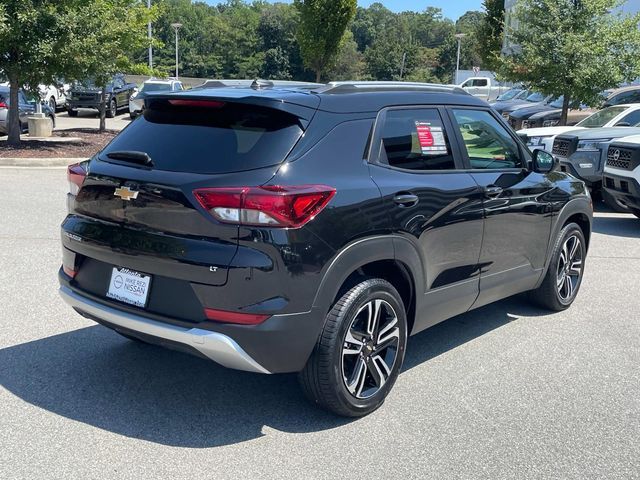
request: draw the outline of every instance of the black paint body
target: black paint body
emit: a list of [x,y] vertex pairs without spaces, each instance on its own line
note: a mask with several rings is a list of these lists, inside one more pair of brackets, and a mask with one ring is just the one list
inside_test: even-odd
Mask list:
[[[564,222],[576,214],[587,219],[586,226],[590,230],[590,199],[583,183],[559,171],[542,174],[526,169],[471,170],[459,135],[449,131],[457,170],[418,173],[395,169],[377,161],[379,116],[385,108],[395,106],[437,106],[447,119],[449,106],[462,106],[492,111],[487,104],[467,94],[440,90],[342,93],[243,88],[201,90],[170,95],[230,99],[294,112],[304,120],[305,133],[281,164],[243,172],[215,175],[166,172],[106,162],[94,157],[88,165],[88,176],[77,197],[69,196],[69,214],[61,226],[65,264],[74,263],[79,271],[73,280],[60,271],[60,282],[81,294],[108,305],[178,325],[190,325],[227,334],[270,372],[300,371],[312,351],[331,305],[351,275],[372,265],[387,265],[402,272],[412,294],[406,299],[413,334],[447,318],[539,285],[549,260],[550,243]],[[295,229],[260,228],[219,224],[195,200],[192,191],[198,187],[326,184],[337,190],[327,207],[305,226]],[[143,310],[108,300],[105,296],[113,266],[123,266],[153,275],[148,307]],[[217,309],[275,315],[258,326],[225,325],[204,319],[204,306]],[[127,186],[141,191],[137,199],[127,202],[113,196],[114,187]],[[394,203],[394,195],[405,192],[417,195],[418,203],[407,207]],[[498,197],[486,198],[484,188],[496,184],[504,189]],[[530,154],[513,133],[527,159]]]

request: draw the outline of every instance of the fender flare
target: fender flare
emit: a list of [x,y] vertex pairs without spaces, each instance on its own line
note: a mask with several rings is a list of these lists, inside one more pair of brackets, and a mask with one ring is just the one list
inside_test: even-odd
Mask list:
[[591,200],[585,196],[572,199],[564,205],[556,217],[551,229],[544,268],[536,287],[540,285],[544,279],[550,264],[556,238],[566,221],[572,216],[576,214],[582,214],[586,216],[589,222],[589,234],[586,239],[589,244],[592,229],[593,217],[592,213]]
[[383,235],[364,238],[354,241],[341,250],[333,259],[324,273],[313,302],[313,308],[319,308],[328,311],[340,288],[350,275],[359,268],[367,264],[378,261],[389,260],[397,261],[404,264],[412,278],[414,285],[414,296],[424,292],[425,285],[422,260],[416,248],[409,240],[397,235]]

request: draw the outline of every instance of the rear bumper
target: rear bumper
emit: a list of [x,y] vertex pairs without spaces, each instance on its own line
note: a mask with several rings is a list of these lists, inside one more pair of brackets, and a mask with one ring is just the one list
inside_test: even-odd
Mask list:
[[138,332],[144,335],[166,340],[183,345],[226,367],[241,370],[260,373],[271,373],[252,358],[231,338],[223,334],[197,328],[185,328],[160,322],[109,307],[89,299],[75,292],[68,287],[62,286],[59,291],[64,301],[78,311],[104,321],[115,329],[121,327],[126,331]]

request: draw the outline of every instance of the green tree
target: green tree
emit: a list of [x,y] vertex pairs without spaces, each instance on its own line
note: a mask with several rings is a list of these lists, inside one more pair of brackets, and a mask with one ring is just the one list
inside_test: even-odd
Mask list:
[[297,34],[298,43],[306,66],[315,72],[317,82],[320,82],[324,72],[331,67],[337,56],[342,39],[349,24],[354,17],[357,5],[357,0],[294,0],[294,4],[300,13],[300,21]]
[[126,71],[130,73],[151,73],[145,64],[133,64],[125,52],[141,47],[147,44],[146,26],[148,21],[154,19],[158,11],[154,8],[148,10],[145,0],[92,0],[81,7],[77,12],[83,28],[82,49],[77,59],[78,64],[82,70],[84,78],[91,78],[96,86],[101,88],[101,101],[99,111],[100,124],[99,129],[102,133],[106,128],[105,118],[106,114],[106,86],[114,74]]
[[624,2],[616,0],[522,0],[516,11],[519,27],[515,30],[505,32],[516,46],[511,54],[502,59],[501,73],[506,79],[526,83],[546,94],[564,97],[560,125],[566,124],[567,112],[572,101],[579,101],[591,105],[597,104],[600,92],[636,78],[640,75],[640,14],[624,16],[609,13]]
[[484,67],[492,71],[497,71],[500,67],[500,59],[503,42],[504,18],[504,0],[484,0],[483,5],[485,15],[481,24],[478,30],[478,40],[479,54],[482,60]]
[[72,78],[77,72],[77,66],[74,60],[73,48],[78,45],[81,31],[73,21],[73,16],[68,13],[83,2],[77,0],[3,0],[0,4],[0,71],[4,72],[10,86],[8,121],[8,143],[13,146],[20,143],[20,131],[18,107],[18,91],[23,87],[35,92],[39,83],[50,84],[54,83],[62,76]]

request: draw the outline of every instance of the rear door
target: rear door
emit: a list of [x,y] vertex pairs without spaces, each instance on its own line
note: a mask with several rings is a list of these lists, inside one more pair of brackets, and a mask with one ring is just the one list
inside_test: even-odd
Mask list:
[[417,293],[417,311],[414,331],[419,331],[445,319],[468,310],[478,296],[479,282],[479,259],[483,227],[481,194],[477,184],[469,173],[463,171],[462,157],[451,131],[444,109],[436,107],[403,107],[384,110],[379,116],[371,150],[371,176],[380,189],[392,232],[403,236],[413,244],[423,260],[423,269],[426,280],[426,291]]
[[457,107],[449,109],[450,117],[456,128],[456,135],[463,148],[463,158],[466,169],[483,191],[484,232],[480,262],[481,267],[480,294],[476,306],[483,305],[534,286],[544,266],[551,227],[551,204],[550,195],[554,189],[553,182],[548,181],[545,175],[533,172],[528,169],[529,158],[511,130],[505,127],[490,110]]

